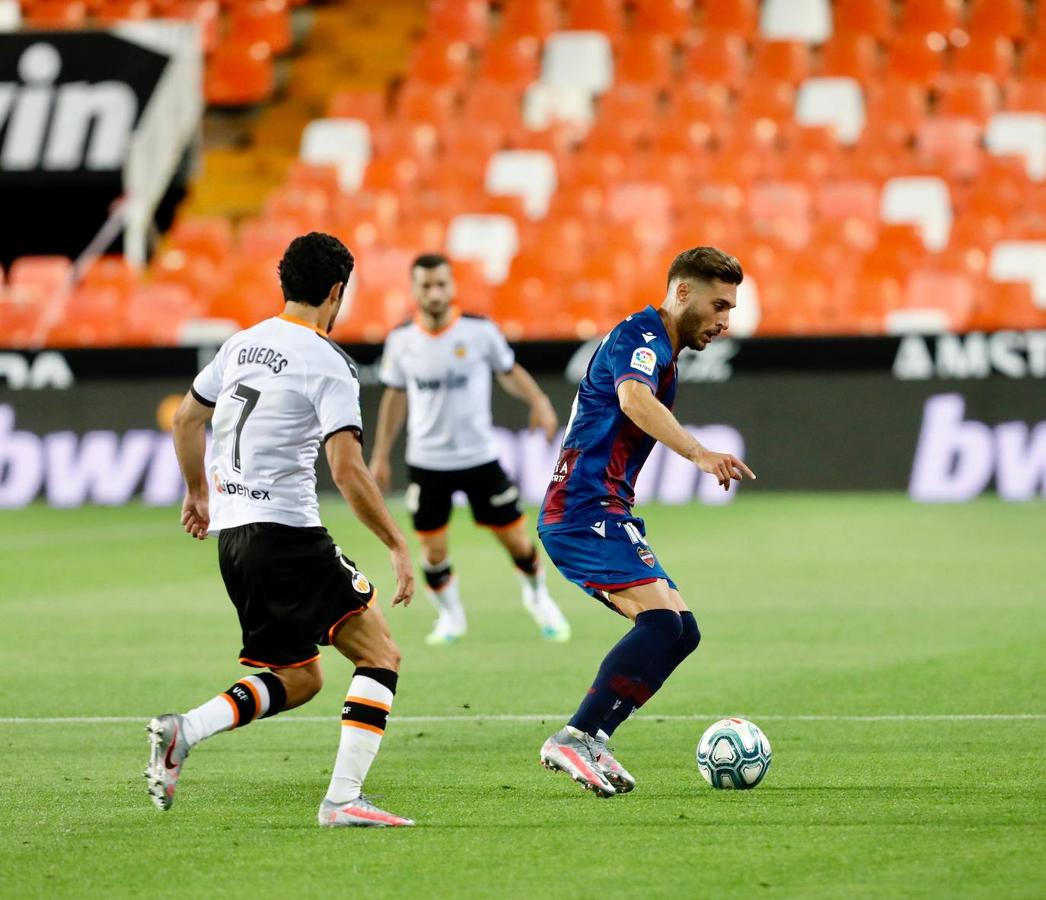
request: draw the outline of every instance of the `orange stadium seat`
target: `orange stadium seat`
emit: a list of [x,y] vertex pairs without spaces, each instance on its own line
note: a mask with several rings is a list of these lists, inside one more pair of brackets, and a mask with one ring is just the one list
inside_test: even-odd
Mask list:
[[364,120],[373,130],[386,117],[386,92],[381,89],[340,89],[332,94],[327,107],[327,117],[332,118],[351,118]]
[[863,84],[874,78],[879,70],[879,48],[873,35],[862,33],[838,32],[822,47],[820,70],[819,74],[826,77],[851,77]]
[[427,122],[439,127],[444,126],[454,115],[457,107],[458,97],[457,90],[449,85],[435,85],[422,81],[407,81],[397,97],[395,113],[398,119],[410,122]]
[[228,219],[217,217],[184,217],[177,220],[168,235],[168,245],[191,255],[204,256],[217,263],[227,258],[231,252],[233,241],[232,226]]
[[242,222],[237,237],[238,251],[244,259],[273,257],[280,258],[289,244],[300,232],[300,225],[297,221],[272,218],[257,218]]
[[836,0],[834,7],[834,17],[833,26],[835,35],[869,35],[878,39],[886,39],[893,32],[893,23],[890,0]]
[[43,292],[40,287],[7,288],[0,291],[0,333],[6,346],[21,347],[32,345],[38,334],[41,316],[46,304]]
[[1046,108],[1046,78],[1030,78],[1026,77],[1019,80],[1012,81],[1006,86],[1004,105],[1007,111],[1040,112]]
[[436,35],[417,44],[412,52],[407,74],[407,82],[418,81],[437,86],[459,87],[465,80],[470,56],[468,43],[462,42],[445,43]]
[[597,31],[605,33],[612,38],[616,38],[622,33],[624,26],[624,15],[621,0],[571,0],[567,9],[565,28],[570,30]]
[[733,33],[747,40],[755,36],[758,25],[758,0],[704,0],[702,7],[703,13],[700,24],[705,31]]
[[139,274],[123,256],[110,255],[100,257],[83,272],[78,290],[98,288],[106,288],[115,291],[121,300],[127,300],[138,286]]
[[866,108],[867,122],[863,138],[875,135],[883,135],[898,141],[906,140],[913,134],[926,115],[928,99],[925,87],[918,83],[896,78],[889,78],[866,86]]
[[218,106],[244,106],[257,104],[269,99],[275,88],[275,78],[271,50],[264,41],[246,44],[230,41],[218,46],[208,62],[205,75],[205,93],[208,103]]
[[684,0],[638,0],[633,5],[633,18],[631,27],[634,32],[642,34],[660,34],[679,42],[685,39],[694,24],[692,16],[692,4]]
[[163,11],[165,15],[172,18],[196,23],[199,27],[203,49],[206,54],[210,54],[220,42],[221,36],[221,8],[217,0],[176,0],[164,7]]
[[1046,328],[1046,310],[1035,305],[1031,285],[1027,282],[989,282],[979,286],[973,309],[966,324],[972,330],[992,331],[1002,329],[1037,330]]
[[660,100],[658,88],[644,84],[622,84],[616,83],[607,92],[600,96],[598,103],[598,115],[600,119],[613,121],[624,120],[648,120],[653,124],[658,117]]
[[879,187],[875,181],[854,179],[826,181],[817,186],[815,193],[815,208],[818,216],[826,220],[837,221],[845,227],[852,220],[859,223],[873,235],[878,229],[879,221]]
[[69,297],[61,317],[50,330],[46,338],[48,346],[75,347],[114,345],[119,343],[127,301],[118,288],[104,285],[80,287]]
[[751,78],[756,82],[766,81],[785,82],[796,85],[809,74],[810,65],[808,44],[797,41],[766,41],[756,46],[751,73]]
[[286,0],[251,0],[251,2],[238,2],[230,8],[229,35],[231,40],[248,45],[259,42],[268,46],[272,54],[282,54],[290,49],[293,41],[290,13]]
[[916,138],[916,151],[927,166],[927,170],[942,174],[948,178],[968,179],[978,175],[982,161],[982,127],[972,119],[939,116],[925,120],[919,127]]
[[430,34],[437,35],[447,42],[462,41],[473,47],[481,46],[486,41],[489,31],[490,9],[486,0],[441,0],[431,5],[427,28]]
[[87,21],[88,9],[86,4],[80,0],[39,0],[26,10],[25,21],[27,26],[37,28],[70,28],[74,29],[80,27]]
[[60,256],[27,256],[18,258],[11,264],[8,274],[8,282],[13,287],[39,288],[49,298],[62,292],[69,286],[72,273],[72,263],[68,258]]
[[804,247],[810,238],[812,201],[809,189],[803,183],[767,181],[754,184],[748,194],[748,205],[747,212],[753,232],[765,236],[772,236],[787,246],[798,248]]
[[684,75],[687,82],[695,80],[714,84],[719,83],[733,90],[739,89],[746,79],[747,49],[744,37],[737,34],[706,35],[696,39],[687,52],[684,67]]
[[161,284],[142,285],[135,291],[127,308],[121,331],[120,342],[127,345],[150,346],[177,344],[181,327],[185,320],[205,312],[202,304],[194,300],[190,292],[180,285]]
[[542,41],[559,27],[559,11],[554,0],[510,0],[502,13],[501,36],[509,38],[535,38]]
[[532,36],[517,36],[503,34],[489,42],[485,48],[480,63],[478,76],[480,80],[518,88],[520,92],[538,78],[540,59],[540,41]]
[[974,291],[971,279],[962,273],[932,269],[915,270],[907,277],[902,298],[901,309],[934,309],[945,313],[952,330],[960,330],[965,326],[974,306]]
[[991,77],[1000,82],[1008,78],[1011,73],[1013,65],[1013,44],[1007,37],[991,35],[982,36],[974,34],[964,46],[957,47],[953,59],[953,72],[963,75],[983,75]]
[[960,75],[950,80],[941,90],[936,111],[941,115],[966,117],[983,124],[991,114],[1000,108],[1000,91],[994,80],[984,75]]
[[944,52],[947,46],[947,41],[942,35],[932,32],[928,34],[920,32],[902,34],[895,39],[888,50],[887,59],[887,74],[893,77],[924,85],[934,85],[940,78],[943,70]]
[[673,49],[670,39],[661,35],[634,35],[624,42],[618,47],[615,67],[615,84],[628,85],[638,85],[662,89],[666,88],[673,81]]
[[93,20],[99,24],[109,24],[121,21],[149,19],[154,13],[154,9],[148,0],[104,0],[94,11]]
[[902,32],[914,36],[935,32],[946,35],[961,25],[962,0],[905,0],[900,14],[900,28]]
[[457,123],[458,127],[467,130],[481,123],[484,128],[497,127],[504,134],[517,129],[522,123],[522,89],[512,84],[478,81],[469,86],[463,102],[461,115]]
[[1025,13],[1025,3],[1021,0],[973,0],[969,14],[968,29],[973,35],[984,36],[996,35],[1012,39],[1019,39],[1025,35],[1027,23]]
[[1026,45],[1023,56],[1021,70],[1022,77],[1026,79],[1046,80],[1046,31],[1044,31]]

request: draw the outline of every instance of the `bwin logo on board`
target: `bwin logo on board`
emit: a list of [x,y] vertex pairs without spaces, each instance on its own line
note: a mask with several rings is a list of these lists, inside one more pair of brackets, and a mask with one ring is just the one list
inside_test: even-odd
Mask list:
[[128,84],[114,80],[97,82],[74,81],[56,85],[62,70],[62,57],[53,44],[41,41],[27,46],[19,58],[17,69],[21,83],[0,83],[0,130],[4,131],[0,151],[0,169],[7,171],[72,171],[80,169],[99,171],[120,169],[124,161],[138,111],[137,96]]

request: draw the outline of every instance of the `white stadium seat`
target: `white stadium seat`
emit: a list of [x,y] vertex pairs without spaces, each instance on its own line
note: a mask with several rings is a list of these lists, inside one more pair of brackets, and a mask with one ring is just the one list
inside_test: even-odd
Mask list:
[[593,94],[601,94],[613,83],[614,71],[612,48],[608,37],[600,32],[578,31],[554,32],[546,42],[543,54],[540,81],[550,85],[579,87]]
[[1046,241],[1006,241],[995,244],[991,252],[988,269],[989,277],[996,282],[1024,281],[1030,284],[1035,305],[1046,310]]
[[891,335],[908,334],[944,334],[953,330],[948,315],[944,310],[929,308],[914,308],[912,309],[901,309],[889,311],[886,316],[885,327],[886,332]]
[[523,121],[526,127],[532,130],[543,130],[555,123],[565,122],[575,124],[586,130],[594,118],[593,95],[588,91],[575,85],[554,85],[538,81],[531,84],[524,95],[523,108]]
[[20,3],[15,0],[0,0],[0,33],[9,32],[13,32],[19,30],[21,23],[21,12]]
[[506,279],[512,259],[518,251],[519,239],[515,221],[509,216],[497,215],[462,214],[454,217],[449,226],[446,244],[447,253],[453,258],[475,260],[483,265],[486,279],[490,284],[500,284]]
[[806,79],[800,86],[796,103],[796,119],[801,125],[824,126],[834,126],[839,140],[843,144],[851,145],[855,143],[864,129],[866,116],[864,98],[860,85],[856,80],[844,77]]
[[355,191],[359,187],[371,155],[371,136],[368,124],[362,120],[347,118],[317,119],[308,123],[303,132],[299,156],[305,162],[318,165],[337,165],[339,174],[339,185],[343,191]]
[[912,224],[918,227],[923,242],[927,249],[936,252],[944,248],[948,242],[953,218],[950,193],[947,183],[938,177],[927,176],[889,178],[883,188],[880,200],[880,217],[883,222],[894,224]]
[[540,219],[546,215],[551,197],[557,186],[557,170],[553,157],[545,151],[535,150],[503,150],[493,154],[488,161],[485,179],[485,188],[488,193],[495,196],[511,195],[522,197],[527,216],[531,219]]
[[764,0],[761,11],[759,30],[763,40],[779,40],[800,41],[808,43],[823,43],[832,35],[832,15],[829,0]]
[[997,155],[1017,154],[1024,157],[1028,176],[1036,182],[1046,180],[1046,115],[1038,113],[1020,112],[996,113],[989,120],[985,136],[985,143],[990,152]]
[[759,323],[761,315],[758,286],[754,278],[747,273],[737,290],[737,304],[735,309],[731,311],[729,328],[727,336],[739,338],[750,337],[755,333]]

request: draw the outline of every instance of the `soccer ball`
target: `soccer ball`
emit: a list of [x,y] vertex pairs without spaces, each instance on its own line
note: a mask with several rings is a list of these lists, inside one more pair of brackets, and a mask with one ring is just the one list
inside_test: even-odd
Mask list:
[[732,789],[749,789],[759,785],[772,763],[772,750],[769,741],[760,729],[750,721],[738,718],[728,718],[716,722],[703,733],[697,748],[697,762],[699,770],[707,782],[715,788]]

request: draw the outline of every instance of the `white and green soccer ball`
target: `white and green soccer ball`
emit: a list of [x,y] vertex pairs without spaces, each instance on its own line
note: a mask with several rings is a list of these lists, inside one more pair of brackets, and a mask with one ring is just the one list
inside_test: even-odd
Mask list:
[[697,762],[699,770],[707,782],[715,788],[726,789],[752,789],[760,783],[771,765],[772,751],[770,743],[762,731],[752,722],[738,718],[727,718],[716,722],[703,733],[697,748]]

